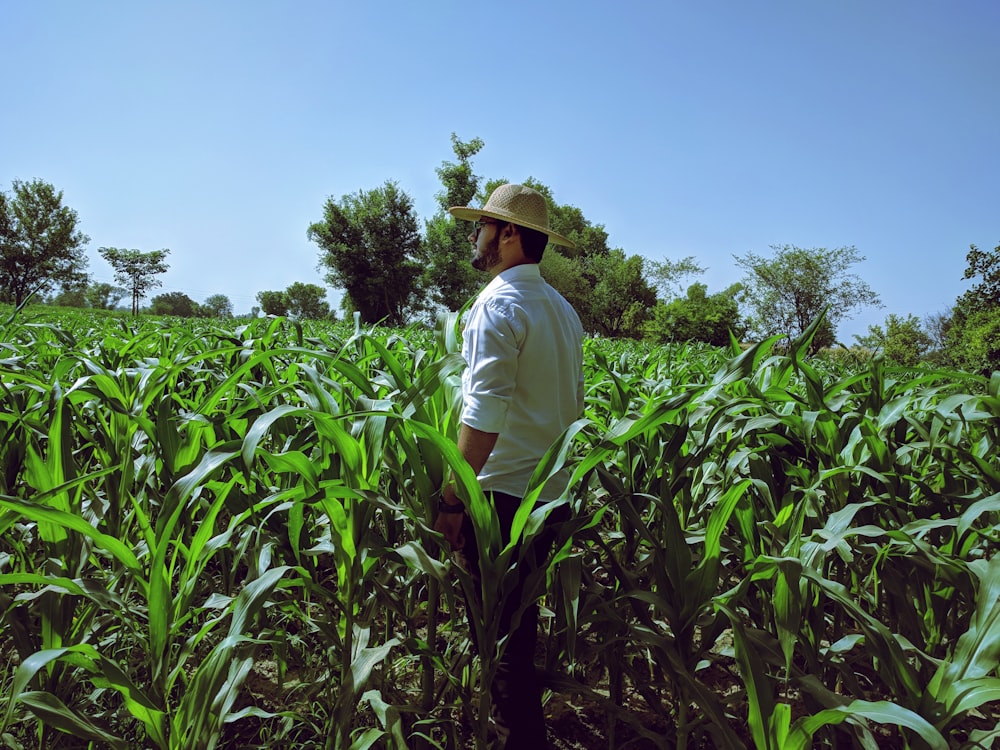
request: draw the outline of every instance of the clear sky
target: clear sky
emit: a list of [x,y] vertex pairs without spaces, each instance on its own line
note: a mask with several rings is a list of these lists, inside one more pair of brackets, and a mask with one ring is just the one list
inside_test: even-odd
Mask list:
[[742,277],[732,257],[788,244],[809,248],[854,245],[867,260],[855,269],[883,299],[884,309],[864,311],[838,330],[844,342],[890,313],[924,315],[945,310],[970,284],[962,279],[970,243],[986,250],[1000,244],[1000,8],[998,0],[672,1],[511,0],[503,3],[437,1],[209,1],[0,0],[0,37],[4,74],[0,97],[0,190],[10,191],[12,179],[43,179],[61,190],[89,236],[90,271],[97,280],[113,281],[111,269],[96,252],[101,246],[171,251],[161,291],[183,291],[197,301],[220,292],[246,313],[260,290],[284,288],[294,281],[323,283],[306,227],[321,218],[324,201],[395,181],[412,197],[421,220],[434,214],[440,162],[454,159],[449,135],[486,141],[472,165],[483,178],[536,179],[609,233],[610,245],[654,259],[693,257],[709,270],[700,278],[715,293]]

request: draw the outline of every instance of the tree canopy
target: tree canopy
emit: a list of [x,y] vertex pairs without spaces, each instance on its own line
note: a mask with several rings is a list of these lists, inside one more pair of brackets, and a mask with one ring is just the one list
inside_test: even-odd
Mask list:
[[[443,189],[435,195],[438,206],[434,216],[426,222],[423,240],[418,234],[410,197],[391,181],[378,189],[327,199],[322,220],[308,227],[308,237],[320,247],[319,267],[330,285],[344,289],[344,310],[356,310],[365,322],[398,325],[410,322],[414,316],[440,309],[459,310],[489,279],[472,268],[468,223],[455,220],[447,211],[450,206],[482,204],[506,178],[483,180],[474,173],[472,160],[484,146],[478,137],[465,142],[453,133],[451,139],[454,161],[444,161],[436,171]],[[672,292],[683,276],[703,272],[692,258],[653,260],[610,247],[605,226],[591,222],[576,206],[557,203],[547,186],[530,177],[522,181],[546,198],[550,227],[576,243],[572,250],[550,243],[541,259],[541,275],[575,307],[587,332],[604,335],[642,337],[657,301],[657,286],[665,293]],[[284,292],[261,292],[257,297],[267,314],[289,314],[289,300]]]
[[743,256],[734,256],[737,265],[748,272],[743,282],[747,292],[745,298],[751,312],[750,323],[755,333],[762,337],[778,334],[793,338],[801,334],[823,310],[827,310],[826,316],[813,341],[813,350],[834,344],[838,322],[850,318],[855,310],[867,306],[881,307],[880,297],[850,268],[865,260],[853,246],[836,248],[801,248],[789,245],[779,246],[771,246],[774,256],[766,258],[751,252]]
[[20,305],[34,293],[45,293],[60,284],[78,288],[86,283],[87,259],[83,251],[90,238],[78,229],[79,220],[77,212],[62,204],[63,193],[42,180],[23,181],[13,180],[11,195],[0,192],[0,300]]
[[451,137],[452,147],[458,162],[444,161],[436,171],[444,189],[435,195],[439,210],[425,224],[425,238],[420,251],[423,270],[422,288],[428,290],[430,305],[454,311],[459,309],[483,284],[483,277],[470,265],[471,247],[468,237],[471,228],[468,222],[456,221],[447,211],[448,207],[472,204],[480,179],[472,171],[471,160],[483,147],[483,140],[476,138],[464,143],[453,133]]
[[85,292],[85,297],[88,304],[91,308],[105,310],[110,310],[115,308],[127,292],[119,287],[106,282],[97,282],[89,285]]
[[590,286],[586,311],[587,326],[594,332],[611,337],[641,338],[643,326],[656,299],[656,293],[644,277],[644,259],[639,255],[627,256],[622,249],[614,249],[606,253],[593,256],[586,262],[585,273],[589,276]]
[[967,267],[963,275],[964,279],[979,279],[972,287],[959,298],[959,304],[969,312],[978,311],[1000,311],[1000,244],[989,252],[979,250],[976,245],[971,245],[966,257]]
[[284,316],[288,314],[289,301],[284,291],[271,290],[257,292],[256,299],[261,304],[261,309],[265,315]]
[[175,291],[154,296],[151,301],[150,312],[155,315],[166,315],[189,318],[199,316],[201,312],[199,304],[183,292]]
[[911,314],[904,317],[894,314],[889,314],[886,319],[884,325],[869,325],[867,335],[855,336],[859,345],[882,357],[891,364],[908,367],[912,367],[918,364],[932,348],[934,341],[931,335],[925,331],[917,317]]
[[169,267],[164,261],[170,251],[166,249],[144,252],[134,249],[122,249],[110,247],[101,247],[98,252],[114,268],[116,281],[124,287],[131,295],[131,313],[136,316],[139,311],[139,303],[148,291],[161,285],[161,281],[156,276],[166,272]]
[[418,261],[421,241],[412,199],[394,182],[388,180],[383,187],[343,196],[339,201],[329,198],[324,207],[322,220],[311,225],[307,236],[321,248],[319,267],[327,269],[326,282],[344,289],[348,305],[359,312],[363,322],[372,324],[381,322],[390,326],[403,326],[422,305],[420,283],[422,266]]
[[262,291],[257,293],[256,298],[265,314],[279,316],[289,316],[300,319],[323,319],[331,316],[331,311],[326,298],[326,289],[319,285],[300,282],[295,282],[282,291]]
[[233,315],[233,306],[231,301],[226,295],[220,294],[213,294],[206,298],[201,307],[201,312],[205,317],[224,318],[231,318]]
[[299,319],[317,320],[329,317],[331,312],[326,298],[326,289],[319,285],[300,282],[294,282],[286,288],[284,295],[287,302],[287,313],[293,317]]
[[741,284],[736,284],[717,294],[709,295],[705,283],[694,283],[687,290],[686,295],[655,306],[652,319],[647,329],[651,338],[658,342],[702,341],[716,346],[723,346],[729,343],[731,331],[739,340],[744,333],[744,324],[740,317],[737,299],[742,289]]
[[967,255],[967,267],[962,278],[977,280],[975,284],[956,300],[947,334],[949,359],[959,366],[969,370],[986,374],[1000,369],[1000,245],[990,252],[980,250],[972,244]]
[[[696,263],[693,256],[688,256],[675,262],[669,259],[661,261],[647,261],[647,269],[651,284],[660,294],[663,299],[668,299],[678,294],[681,290],[681,279],[690,276],[704,273],[705,268]],[[690,297],[690,287],[688,293]]]

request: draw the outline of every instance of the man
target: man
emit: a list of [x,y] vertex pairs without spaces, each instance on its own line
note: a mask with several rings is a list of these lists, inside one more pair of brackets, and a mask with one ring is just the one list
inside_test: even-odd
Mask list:
[[[455,217],[476,222],[469,238],[474,247],[472,265],[492,277],[469,311],[463,336],[463,354],[468,364],[462,380],[463,409],[457,447],[477,474],[484,492],[495,506],[505,544],[509,541],[512,521],[533,472],[546,450],[583,411],[582,325],[571,305],[541,278],[538,264],[548,241],[573,248],[573,242],[549,229],[545,197],[523,185],[507,184],[496,188],[482,208],[456,207],[448,209]],[[509,731],[507,747],[522,750],[547,747],[540,687],[535,674],[534,659],[538,614],[537,602],[531,602],[507,642],[493,689],[494,711],[500,731]],[[475,579],[478,572],[478,553],[472,525],[452,484],[443,489],[435,527],[456,551],[463,552]],[[513,611],[519,606],[520,588],[500,618],[501,637],[508,632]],[[565,488],[565,479],[547,483],[541,495],[542,500],[556,499]],[[553,539],[549,532],[532,552],[535,563],[543,563]]]

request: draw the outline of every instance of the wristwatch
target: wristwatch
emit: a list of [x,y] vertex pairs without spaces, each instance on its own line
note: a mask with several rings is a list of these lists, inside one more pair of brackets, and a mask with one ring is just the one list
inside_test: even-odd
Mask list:
[[449,503],[444,500],[444,491],[453,485],[453,481],[449,481],[441,489],[438,499],[438,508],[439,512],[456,514],[464,512],[465,508],[463,503],[459,502],[455,503]]

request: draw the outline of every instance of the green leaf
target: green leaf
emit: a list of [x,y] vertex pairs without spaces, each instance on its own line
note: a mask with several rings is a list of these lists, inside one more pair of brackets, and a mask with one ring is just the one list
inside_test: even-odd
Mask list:
[[445,581],[448,576],[449,566],[430,556],[421,544],[415,541],[411,541],[393,550],[411,568],[422,572],[440,581]]
[[132,572],[141,575],[141,567],[134,553],[118,539],[99,531],[81,516],[16,498],[3,495],[0,498],[0,506],[38,522],[45,522],[78,532],[91,539],[99,549],[109,552],[123,565]]
[[941,718],[941,726],[964,712],[967,701],[972,700],[967,691],[976,688],[990,690],[994,687],[991,682],[979,682],[981,678],[994,673],[1000,665],[1000,553],[992,557],[984,571],[980,565],[980,582],[976,608],[967,631],[960,636],[952,658],[944,660],[929,683],[927,690],[944,708],[944,714]]
[[22,693],[19,698],[41,721],[61,731],[74,736],[95,742],[105,743],[115,750],[129,750],[129,744],[123,739],[114,735],[98,726],[88,718],[72,710],[57,697],[47,692],[34,692]]
[[864,719],[881,724],[893,724],[913,730],[919,738],[928,744],[932,750],[948,750],[949,746],[947,741],[936,728],[925,719],[912,711],[887,701],[872,702],[861,700],[855,700],[847,705],[821,711],[814,715],[796,721],[792,728],[789,739],[791,748],[806,748],[816,730],[824,726],[838,724],[846,720],[854,721]]
[[368,728],[362,732],[360,736],[352,742],[348,750],[367,750],[373,746],[379,739],[386,735],[386,732],[376,728]]

